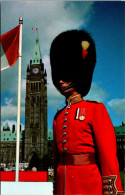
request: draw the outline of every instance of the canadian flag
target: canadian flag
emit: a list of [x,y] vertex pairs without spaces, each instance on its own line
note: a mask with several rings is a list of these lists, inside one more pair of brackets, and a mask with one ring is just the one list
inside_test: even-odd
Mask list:
[[19,41],[20,29],[20,25],[17,26],[11,30],[6,33],[2,35],[1,36],[1,41],[0,39],[1,47],[1,70],[3,70],[12,66],[15,64],[19,56]]
[[37,28],[33,28],[31,29],[37,31],[39,29]]

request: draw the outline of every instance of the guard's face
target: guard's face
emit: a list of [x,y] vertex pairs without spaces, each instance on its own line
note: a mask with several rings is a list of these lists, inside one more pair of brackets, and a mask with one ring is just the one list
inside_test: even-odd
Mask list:
[[67,81],[60,80],[59,83],[59,88],[58,88],[61,94],[65,96],[69,96],[70,95],[75,91],[74,87],[73,87],[71,82],[67,82]]

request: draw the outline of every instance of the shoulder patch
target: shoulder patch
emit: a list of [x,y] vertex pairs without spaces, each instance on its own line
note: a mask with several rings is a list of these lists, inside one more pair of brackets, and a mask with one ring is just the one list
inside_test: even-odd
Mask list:
[[102,103],[100,101],[92,100],[87,99],[86,101],[89,102],[96,103],[100,104],[98,103]]

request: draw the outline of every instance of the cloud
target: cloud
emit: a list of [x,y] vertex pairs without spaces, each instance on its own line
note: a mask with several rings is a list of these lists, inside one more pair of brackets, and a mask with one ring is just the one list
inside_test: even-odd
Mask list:
[[[13,104],[13,98],[6,98],[4,99],[5,105],[1,107],[1,117],[2,121],[8,119],[12,119],[17,117],[17,106]],[[24,115],[25,107],[21,107],[21,116]]]
[[125,99],[113,99],[108,102],[108,106],[112,108],[118,115],[123,116],[124,115],[125,117]]
[[[10,130],[12,130],[12,126],[15,125],[15,130],[17,130],[17,122],[13,120],[4,120],[6,121],[2,121],[1,124],[1,130],[3,130],[3,128],[6,123],[8,123],[8,124],[10,128]],[[24,130],[24,126],[25,125],[21,124],[21,129]]]
[[90,90],[88,94],[85,98],[86,99],[95,100],[103,102],[108,96],[107,92],[102,88],[100,86],[98,83],[94,82],[94,84],[93,82]]

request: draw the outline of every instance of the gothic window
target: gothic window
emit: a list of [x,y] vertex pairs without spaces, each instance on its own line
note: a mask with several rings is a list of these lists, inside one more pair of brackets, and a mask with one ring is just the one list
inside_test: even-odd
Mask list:
[[34,96],[32,96],[31,99],[31,107],[33,107],[36,100]]
[[41,83],[39,83],[39,92],[41,89]]
[[33,83],[33,91],[35,91],[35,83]]
[[30,122],[33,123],[34,121],[34,111],[32,107],[31,110],[30,114],[31,118]]
[[34,91],[36,91],[36,83],[34,83]]
[[31,91],[33,91],[33,83],[31,83]]
[[39,102],[39,96],[37,96],[37,102]]
[[33,83],[33,91],[35,91],[35,83]]
[[36,119],[35,119],[38,127],[39,123],[39,113],[36,113]]
[[32,144],[35,144],[37,142],[37,138],[35,132],[32,134]]
[[37,96],[37,107],[39,107],[39,96]]
[[38,91],[38,83],[36,83],[36,91]]
[[35,89],[35,83],[31,83],[31,91],[33,92]]

